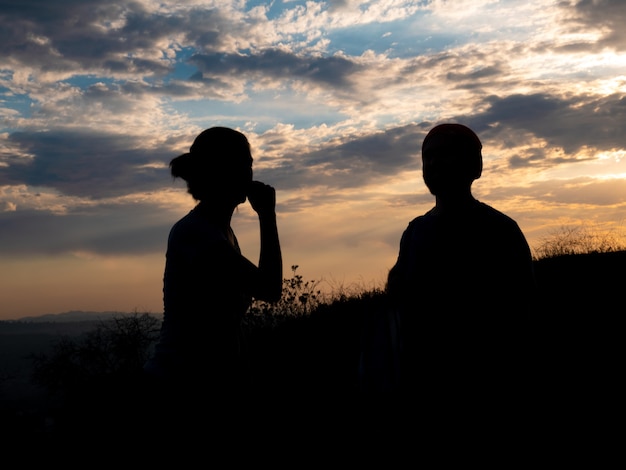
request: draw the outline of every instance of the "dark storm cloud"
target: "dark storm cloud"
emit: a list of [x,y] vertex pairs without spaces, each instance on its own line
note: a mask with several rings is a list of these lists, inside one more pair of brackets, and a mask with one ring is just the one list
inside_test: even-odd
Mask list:
[[575,0],[561,2],[560,6],[565,9],[569,17],[568,22],[574,32],[582,32],[601,28],[603,33],[600,39],[591,43],[577,43],[566,46],[569,50],[580,50],[587,49],[600,50],[606,47],[622,50],[626,49],[626,15],[626,3],[622,0]]
[[485,78],[489,78],[496,77],[502,74],[503,70],[498,66],[488,66],[482,68],[465,73],[451,72],[447,72],[446,79],[450,81],[468,81],[472,82],[479,81]]
[[[94,199],[119,196],[162,189],[171,185],[172,181],[166,166],[173,156],[173,151],[138,147],[133,136],[81,132],[57,131],[53,132],[17,132],[10,135],[9,140],[11,144],[34,158],[14,158],[7,161],[8,166],[0,169],[0,185],[15,185],[20,184],[53,188],[63,194]],[[421,142],[426,130],[427,124],[405,126],[357,138],[339,145],[331,145],[314,152],[286,155],[280,165],[272,168],[255,170],[255,174],[259,179],[271,181],[282,189],[321,185],[338,189],[351,188],[393,175],[398,171],[418,169]],[[162,163],[162,168],[151,167],[155,163]]]
[[206,75],[210,76],[215,75],[231,76],[259,73],[277,79],[305,79],[314,83],[339,87],[350,87],[350,76],[362,68],[346,58],[338,57],[301,57],[294,54],[279,50],[267,50],[255,55],[230,55],[226,54],[194,55],[189,61],[195,65]]
[[[131,82],[126,82],[120,85],[120,90],[124,95],[141,96],[155,95],[165,97],[176,98],[197,97],[198,91],[193,85],[186,82],[178,81],[174,81],[157,86],[153,86],[145,83]],[[211,98],[220,95],[207,88],[202,91],[204,98]],[[221,88],[227,88],[227,83],[223,81],[215,81],[212,86],[218,85]]]
[[140,2],[129,1],[112,3],[106,0],[67,0],[60,3],[41,0],[11,1],[0,0],[0,54],[22,64],[43,71],[69,72],[74,71],[104,70],[112,74],[129,73],[148,75],[156,74],[161,75],[173,71],[166,60],[154,60],[154,51],[162,50],[163,44],[172,45],[179,39],[190,45],[206,51],[216,51],[226,47],[231,32],[240,29],[245,34],[245,23],[239,22],[237,27],[233,26],[233,19],[227,17],[218,9],[195,9],[171,13],[148,12]]
[[[531,137],[541,139],[548,144],[528,149],[524,155],[515,154],[509,157],[509,166],[516,167],[533,165],[542,166],[554,166],[581,160],[577,153],[586,148],[604,151],[626,148],[626,97],[616,94],[603,97],[593,96],[560,96],[539,93],[530,95],[490,96],[485,101],[484,112],[450,118],[449,121],[464,123],[476,131],[483,141],[492,140],[511,148],[527,145]],[[281,166],[259,171],[259,177],[271,178],[283,189],[320,185],[338,189],[358,187],[406,170],[417,170],[421,168],[421,143],[426,133],[435,123],[424,122],[395,128],[374,134],[361,136],[339,145],[331,145],[312,152],[295,155],[286,155]],[[563,152],[555,154],[550,151],[559,149]],[[490,151],[486,146],[485,153]]]
[[[605,151],[626,148],[626,97],[616,94],[603,97],[593,96],[560,96],[538,93],[529,95],[491,96],[484,101],[484,112],[450,118],[449,121],[464,123],[476,131],[483,141],[492,140],[505,147],[513,148],[527,145],[531,138],[537,138],[548,144],[524,150],[525,154],[514,154],[509,157],[510,167],[537,166],[555,166],[580,160],[578,153],[585,148]],[[330,145],[316,151],[297,155],[286,155],[281,166],[259,171],[260,177],[267,175],[283,189],[320,185],[338,189],[359,187],[402,171],[421,169],[421,144],[426,132],[436,123],[422,122],[359,137],[339,145]],[[491,150],[487,146],[483,152],[487,153]]]
[[0,185],[12,185],[21,184],[54,188],[63,194],[91,198],[98,198],[119,196],[162,188],[168,180],[167,169],[147,166],[156,162],[169,163],[172,157],[172,152],[143,148],[139,148],[132,136],[99,133],[62,131],[48,132],[16,132],[10,135],[9,143],[34,157],[30,159],[23,158],[10,160],[7,167],[0,167]]
[[[602,151],[618,149],[626,149],[626,96],[615,94],[602,97],[594,96],[568,96],[562,97],[540,93],[527,95],[514,95],[499,97],[491,96],[486,101],[488,107],[485,112],[463,119],[485,139],[489,138],[510,141],[510,147],[526,144],[529,135],[543,139],[550,148],[562,149],[565,154],[563,158],[552,160],[551,165],[569,161],[580,151],[586,147]],[[523,162],[527,164],[539,163],[546,150],[544,147],[535,149],[522,161],[519,156],[513,156],[510,163],[514,166],[521,166]]]
[[[0,54],[11,61],[10,69],[15,70],[24,65],[42,72],[54,72],[70,75],[98,74],[102,76],[119,77],[131,74],[136,77],[164,76],[173,71],[172,58],[164,55],[185,46],[198,51],[189,62],[201,70],[189,79],[207,84],[203,97],[224,98],[222,91],[230,88],[230,78],[235,74],[246,79],[264,76],[276,79],[302,80],[324,86],[349,88],[351,75],[360,70],[360,66],[343,57],[300,57],[289,52],[273,49],[242,55],[232,48],[239,47],[248,50],[247,39],[257,18],[233,18],[221,9],[196,8],[171,12],[149,12],[139,3],[129,1],[112,4],[106,0],[70,1],[59,3],[39,1],[20,2],[0,0]],[[144,86],[142,92],[182,98],[196,94],[197,88],[178,82],[168,82]],[[121,84],[120,91],[137,90],[138,84]]]
[[308,154],[306,158],[307,164],[315,166],[322,165],[337,170],[359,169],[368,174],[374,173],[380,175],[392,175],[397,173],[398,169],[402,169],[413,163],[416,156],[420,154],[422,139],[426,130],[423,125],[419,126],[413,124],[387,130],[373,134],[363,136],[330,149],[325,149]]
[[[164,62],[140,57],[142,50],[152,48],[156,40],[166,37],[178,27],[176,19],[149,15],[138,2],[120,2],[116,4],[103,0],[68,0],[61,3],[45,1],[14,1],[0,0],[0,53],[13,60],[40,70],[65,72],[77,69],[104,69],[114,73],[134,71],[147,74],[168,72],[169,68]],[[105,27],[123,18],[127,19],[124,26],[114,29]]]
[[329,145],[317,151],[295,155],[287,155],[281,166],[259,171],[259,177],[266,176],[276,182],[282,190],[310,186],[325,186],[338,189],[353,188],[394,175],[403,170],[415,170],[421,167],[420,158],[421,142],[430,124],[422,123],[399,127],[373,134],[355,138],[339,145]]
[[[172,182],[165,167],[173,155],[171,150],[154,150],[138,143],[130,136],[83,132],[52,132],[14,133],[9,136],[10,143],[35,158],[10,160],[7,167],[0,169],[0,184],[22,184],[55,188],[63,194],[94,198],[110,197],[161,189]],[[465,123],[475,130],[484,141],[492,139],[510,148],[527,143],[530,137],[542,138],[547,144],[547,148],[543,145],[509,157],[509,164],[514,167],[533,165],[556,165],[579,158],[575,155],[585,147],[602,151],[626,148],[626,98],[619,95],[600,97],[561,97],[547,94],[488,96],[484,112],[453,119]],[[320,185],[338,189],[358,187],[395,174],[399,171],[419,169],[421,142],[431,123],[424,122],[395,128],[373,134],[360,136],[338,145],[328,145],[312,152],[287,155],[273,168],[255,170],[258,177],[272,182],[282,189],[297,188]],[[563,149],[561,156],[548,156],[548,149]],[[149,164],[162,163],[163,168],[153,168]]]
[[30,210],[20,210],[12,212],[0,212],[0,254],[7,256],[37,255],[41,254],[54,255],[81,251],[103,255],[145,254],[163,250],[171,222],[158,219],[162,214],[153,207],[141,204],[132,205],[102,206],[62,215]]
[[[449,121],[464,123],[476,131],[484,142],[490,139],[510,148],[527,145],[531,137],[541,139],[548,144],[528,149],[524,155],[517,154],[509,156],[509,166],[516,167],[533,165],[542,166],[554,166],[581,160],[577,153],[586,148],[604,151],[626,148],[626,97],[616,94],[603,97],[593,96],[560,96],[539,93],[530,95],[490,96],[485,101],[484,112],[450,118]],[[277,182],[282,189],[321,185],[338,189],[359,187],[402,171],[421,169],[421,143],[426,133],[435,123],[423,122],[395,128],[374,134],[361,136],[339,145],[330,145],[316,151],[297,155],[286,155],[282,166],[260,171],[260,177],[266,176]],[[561,153],[550,152],[561,149]]]

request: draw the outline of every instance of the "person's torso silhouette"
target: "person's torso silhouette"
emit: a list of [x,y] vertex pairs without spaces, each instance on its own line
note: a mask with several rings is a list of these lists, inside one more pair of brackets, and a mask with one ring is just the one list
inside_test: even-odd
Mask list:
[[523,339],[528,330],[528,323],[535,290],[532,256],[524,235],[514,219],[473,198],[471,184],[482,175],[482,145],[475,133],[465,126],[454,124],[443,124],[432,129],[422,143],[423,180],[437,201],[434,208],[410,222],[402,235],[398,257],[388,276],[387,291],[394,306],[401,311],[403,356],[402,387],[409,390],[436,388],[442,393],[460,393],[462,389],[471,390],[473,386],[498,383],[498,377],[509,383],[512,376],[507,372],[519,368],[525,347]]
[[[253,179],[250,147],[246,137],[238,131],[214,126],[197,136],[189,152],[173,159],[170,164],[172,176],[186,180],[188,191],[198,203],[194,209],[172,226],[168,239],[163,284],[164,311],[160,337],[153,355],[144,367],[147,379],[154,387],[160,402],[157,412],[167,411],[172,415],[180,415],[179,408],[194,416],[202,409],[213,415],[224,414],[246,402],[240,399],[249,393],[250,379],[244,339],[241,333],[241,321],[253,298],[272,302],[278,300],[282,293],[282,261],[276,221],[274,188]],[[247,199],[258,216],[261,239],[259,261],[257,266],[243,256],[230,223],[235,208]]]

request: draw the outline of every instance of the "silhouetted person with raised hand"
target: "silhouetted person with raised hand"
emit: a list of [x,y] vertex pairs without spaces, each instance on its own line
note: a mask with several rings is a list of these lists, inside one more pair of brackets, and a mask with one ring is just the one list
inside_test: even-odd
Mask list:
[[[253,180],[252,157],[249,142],[242,133],[226,127],[212,127],[199,134],[188,152],[173,159],[170,163],[171,174],[186,181],[188,191],[199,204],[172,227],[168,240],[163,289],[164,313],[160,337],[153,356],[145,365],[144,370],[157,390],[160,403],[154,412],[169,418],[185,420],[184,413],[192,413],[194,419],[219,417],[236,420],[237,408],[250,401],[250,383],[245,342],[242,336],[241,321],[253,298],[272,302],[279,300],[282,292],[282,259],[276,220],[274,187]],[[258,215],[260,227],[260,254],[258,266],[242,255],[231,225],[232,212],[247,199]]]
[[458,397],[473,395],[478,390],[488,394],[495,393],[502,388],[512,391],[526,366],[522,363],[532,347],[528,341],[529,317],[535,292],[532,254],[522,231],[513,219],[475,198],[471,190],[473,182],[481,177],[483,168],[482,145],[477,135],[469,128],[461,124],[445,123],[433,127],[424,139],[422,147],[422,168],[424,182],[435,199],[435,206],[426,213],[412,220],[402,235],[397,261],[388,274],[387,292],[394,306],[400,313],[402,361],[399,389],[407,391],[429,390],[440,398],[447,395]]

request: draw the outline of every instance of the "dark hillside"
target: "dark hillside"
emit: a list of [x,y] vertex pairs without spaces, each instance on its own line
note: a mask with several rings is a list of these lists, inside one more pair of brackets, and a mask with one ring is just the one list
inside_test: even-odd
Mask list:
[[626,251],[566,255],[550,258],[546,258],[535,261],[535,270],[540,296],[539,309],[546,314],[556,314],[571,315],[576,314],[593,315],[623,314],[625,309],[624,302],[624,295],[626,291]]
[[385,310],[385,298],[381,292],[371,292],[321,305],[310,315],[288,319],[277,328],[265,335],[253,334],[251,346],[254,352],[256,379],[257,386],[264,391],[284,397],[293,396],[331,396],[355,393],[358,389],[358,365],[364,328],[373,312]]
[[[623,367],[623,324],[626,251],[620,252],[562,256],[534,261],[539,292],[536,311],[529,318],[521,320],[529,327],[529,336],[524,343],[524,356],[533,364],[536,389],[533,393],[540,397],[541,406],[563,416],[568,416],[593,402],[594,408],[601,409],[616,392]],[[339,299],[330,304],[322,304],[310,314],[289,317],[274,327],[252,325],[249,329],[254,383],[250,394],[251,400],[272,413],[283,410],[295,420],[312,420],[324,416],[323,409],[345,410],[359,404],[359,360],[366,328],[377,314],[386,309],[386,298],[381,292],[368,292],[352,297]],[[6,324],[0,327],[0,372],[5,377],[0,387],[0,420],[10,424],[13,429],[43,428],[45,414],[38,408],[25,412],[24,407],[35,403],[25,397],[24,390],[30,390],[28,353],[44,351],[60,336],[60,324]],[[111,397],[101,394],[89,402],[97,408]],[[121,394],[135,400],[137,391],[130,387]],[[86,407],[84,413],[87,417],[104,415]],[[76,323],[74,332],[78,338],[86,325]],[[16,394],[16,386],[26,387]],[[103,384],[112,378],[102,377]]]
[[537,324],[537,333],[541,339],[541,349],[535,352],[540,355],[545,381],[561,394],[554,398],[561,403],[570,402],[573,407],[586,406],[591,400],[599,410],[610,402],[617,392],[624,365],[623,353],[626,274],[626,251],[567,255],[535,261],[536,276],[539,290],[537,314],[533,319]]
[[[543,389],[547,400],[555,400],[562,409],[579,400],[598,396],[599,391],[612,389],[618,372],[622,367],[622,318],[624,310],[623,294],[626,283],[626,251],[620,252],[571,255],[542,259],[535,262],[538,291],[536,309],[529,318],[521,320],[530,327],[524,355],[533,363],[539,386]],[[261,389],[268,390],[284,398],[291,396],[344,397],[358,393],[358,363],[363,332],[374,313],[385,309],[385,297],[377,293],[323,305],[310,315],[286,322],[257,344],[260,349],[256,369],[259,374]]]
[[535,269],[539,292],[537,312],[538,327],[544,331],[545,342],[558,350],[557,357],[568,356],[571,364],[573,359],[578,362],[576,367],[588,367],[596,370],[617,366],[618,350],[624,338],[623,318],[626,310],[625,298],[626,288],[626,251],[569,255],[542,259],[535,262]]
[[59,342],[64,337],[78,337],[86,332],[95,329],[99,321],[54,322],[50,321],[0,321],[0,422],[14,432],[18,433],[35,428],[41,428],[42,416],[42,408],[46,395],[45,390],[33,383],[32,378],[32,355],[49,353],[55,343]]

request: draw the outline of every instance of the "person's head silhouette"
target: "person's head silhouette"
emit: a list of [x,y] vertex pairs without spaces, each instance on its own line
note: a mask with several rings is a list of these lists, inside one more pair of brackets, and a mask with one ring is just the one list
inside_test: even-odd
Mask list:
[[215,202],[222,201],[236,205],[245,201],[248,188],[252,178],[252,157],[249,143],[245,135],[233,129],[225,127],[212,127],[201,132],[195,139],[188,152],[173,159],[170,163],[170,168],[172,176],[181,178],[187,182],[188,192],[198,201],[205,200]]
[[469,128],[461,124],[445,123],[436,126],[430,130],[424,139],[422,146],[422,166],[424,182],[432,194],[439,197],[468,192],[474,180],[480,178],[482,171],[482,145],[477,135]]

